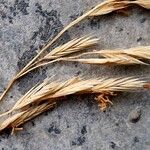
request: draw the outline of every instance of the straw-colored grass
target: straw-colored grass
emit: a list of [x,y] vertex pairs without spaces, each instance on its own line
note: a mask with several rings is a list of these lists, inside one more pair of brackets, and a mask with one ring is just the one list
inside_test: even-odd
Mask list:
[[87,37],[83,37],[78,39],[77,38],[72,40],[61,46],[56,47],[55,49],[50,52],[45,56],[44,57],[42,60],[49,59],[47,60],[51,60],[59,58],[66,56],[69,56],[67,55],[75,53],[81,51],[82,51],[86,48],[93,45],[98,43],[98,39],[97,38]]
[[33,63],[25,69],[25,68],[20,71],[10,82],[6,88],[5,90],[0,97],[0,101],[1,101],[3,97],[4,97],[15,81],[24,75],[33,70],[39,67],[43,66],[47,64],[47,62],[43,62],[48,59],[48,64],[53,62],[57,61],[58,58],[62,58],[62,57],[70,55],[77,52],[82,51],[89,47],[98,43],[98,39],[97,38],[93,38],[89,36],[90,37],[86,36],[88,37],[83,37],[74,39],[62,45],[57,47],[47,54],[42,58],[39,59]]
[[24,129],[22,128],[18,128],[19,126],[23,124],[29,120],[30,120],[42,113],[54,107],[55,105],[55,103],[45,102],[45,103],[38,105],[39,106],[29,108],[26,110],[15,114],[10,117],[9,117],[4,121],[0,124],[0,131],[4,130],[6,128],[10,128],[12,129],[12,133],[13,133],[18,130],[18,131]]
[[150,9],[150,1],[148,0],[134,0],[136,1],[131,1],[131,3],[139,5],[147,9]]
[[[84,80],[79,78],[75,78],[68,80],[64,82],[55,82],[45,81],[41,84],[37,86],[34,87],[30,90],[19,100],[17,102],[14,106],[9,112],[14,112],[12,116],[3,121],[0,125],[0,131],[6,128],[11,128],[14,130],[12,131],[17,130],[20,125],[36,116],[45,111],[51,108],[63,97],[74,94],[84,94],[88,93],[95,94],[97,95],[96,99],[98,102],[101,109],[101,110],[105,110],[108,104],[112,103],[109,99],[109,95],[114,95],[113,92],[123,91],[124,92],[129,92],[143,89],[144,88],[148,88],[149,86],[145,81],[138,78],[131,77],[127,77],[125,78],[100,78]],[[1,118],[3,115],[2,113]]]
[[34,63],[32,65],[28,70],[21,74],[20,74],[19,78],[20,77],[35,69],[46,65],[49,64],[59,61],[61,58],[66,57],[72,54],[83,51],[87,48],[88,48],[97,44],[99,40],[98,38],[93,38],[90,36],[84,36],[86,37],[76,38],[62,45],[57,47],[47,54],[42,58],[39,59]]
[[26,107],[30,106],[30,104],[34,104],[47,100],[52,102],[56,102],[56,99],[58,99],[65,96],[73,94],[93,93],[102,93],[120,91],[131,91],[136,90],[141,88],[142,89],[145,83],[144,81],[137,78],[129,77],[125,78],[112,78],[108,79],[102,78],[84,80],[79,78],[75,78],[68,80],[64,82],[51,82],[47,80],[46,80],[42,83],[39,85],[32,88],[21,98],[19,99],[13,107],[12,109],[7,112],[0,115],[1,117],[16,110],[21,110]]
[[148,0],[107,0],[102,3],[103,4],[97,5],[97,9],[95,6],[95,10],[91,13],[90,12],[89,16],[97,16],[107,14],[114,11],[126,8],[135,4],[145,8],[146,9],[150,9],[150,1]]
[[[70,58],[63,58],[63,60],[68,61],[75,61],[88,64],[97,64],[101,65],[108,64],[110,65],[114,64],[121,65],[131,65],[135,64],[148,65],[150,61],[150,46],[139,46],[141,47],[136,47],[127,49],[123,49],[107,50],[103,50],[90,52],[84,53],[80,55]],[[78,58],[86,55],[90,55],[90,58]],[[101,58],[94,58],[93,59],[92,54],[94,54]]]
[[135,1],[129,0],[107,0],[97,5],[93,8],[85,13],[81,16],[76,19],[70,23],[61,31],[59,33],[56,37],[53,38],[53,40],[46,44],[43,48],[28,64],[13,78],[12,79],[7,86],[5,91],[4,91],[0,97],[0,101],[1,101],[11,87],[12,85],[16,80],[24,75],[30,71],[33,70],[34,67],[33,66],[37,60],[43,53],[45,51],[50,48],[51,45],[65,32],[72,27],[88,17],[93,16],[102,15],[110,13],[117,10],[123,9],[127,7],[135,4],[143,7],[147,9],[150,9],[150,4],[149,0],[133,0]]
[[[20,125],[49,109],[54,107],[55,104],[63,97],[73,94],[84,94],[89,93],[96,94],[96,98],[95,98],[98,102],[101,110],[105,110],[108,104],[112,103],[109,99],[109,95],[114,95],[114,92],[123,91],[128,91],[126,92],[134,91],[140,89],[146,88],[150,89],[150,85],[143,80],[137,78],[131,77],[121,78],[102,78],[83,80],[84,79],[75,78],[68,80],[64,82],[53,82],[46,80],[39,85],[34,87],[26,93],[23,97],[18,100],[11,110],[7,112],[0,115],[1,117],[13,113],[12,115],[2,122],[0,124],[0,131],[1,131],[7,128],[12,128],[12,131],[21,130]],[[5,91],[1,94],[0,101],[2,99],[16,80],[29,72],[34,69],[56,61],[64,60],[67,61],[76,61],[84,63],[97,64],[146,64],[145,61],[150,59],[150,54],[149,47],[143,47],[133,48],[126,50],[105,50],[93,52],[84,53],[83,55],[92,54],[96,54],[104,58],[85,58],[71,57],[67,58],[68,55],[78,52],[96,43],[97,43],[97,39],[92,39],[91,37],[76,39],[72,40],[65,44],[54,49],[50,52],[48,54],[44,54],[44,51],[48,50],[53,43],[65,32],[72,27],[88,17],[102,15],[110,13],[114,11],[126,8],[135,4],[143,7],[150,10],[150,0],[106,0],[85,13],[72,22],[68,25],[51,41],[45,45],[41,51],[12,79],[8,85]]]
[[[75,61],[88,64],[108,65],[132,65],[137,64],[144,65],[148,65],[149,63],[145,61],[150,61],[150,46],[143,46],[135,47],[127,49],[120,49],[108,50],[104,50],[89,52],[85,52],[79,55],[77,55],[73,57],[64,57],[74,53],[75,53],[79,51],[83,51],[84,48],[91,46],[98,43],[98,39],[97,38],[93,39],[89,37],[85,38],[75,39],[63,45],[56,48],[52,51],[42,58],[40,59],[32,65],[31,69],[25,72],[21,75],[19,76],[22,76],[33,70],[42,66],[43,66],[59,61]],[[91,55],[91,58],[78,59],[82,56],[87,56],[85,55]],[[95,55],[102,57],[100,58],[92,58],[92,54],[97,54]]]
[[32,89],[19,100],[14,106],[12,110],[16,110],[21,109],[33,103],[40,102],[44,100],[48,100],[53,102],[54,100],[71,94],[75,94],[92,93],[101,93],[109,91],[113,92],[116,91],[122,91],[135,90],[141,88],[143,88],[143,85],[145,82],[136,78],[135,78],[129,77],[131,78],[117,78],[111,79],[113,78],[107,79],[103,78],[99,79],[95,79],[83,80],[79,78],[74,78],[69,80],[65,82],[55,82],[49,83],[49,81],[44,81],[43,83],[36,87]]

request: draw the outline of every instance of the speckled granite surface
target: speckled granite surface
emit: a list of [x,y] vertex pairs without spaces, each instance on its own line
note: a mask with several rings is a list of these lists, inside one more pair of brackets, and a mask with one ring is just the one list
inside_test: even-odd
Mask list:
[[[93,96],[69,97],[54,110],[45,113],[24,125],[24,130],[12,136],[5,132],[0,134],[0,149],[3,150],[64,150],[109,150],[113,149],[118,150],[150,150],[150,93],[144,91],[136,93],[127,93],[119,94],[117,97],[113,98],[114,106],[110,107],[105,113],[100,112]],[[10,78],[32,58],[36,54],[36,50],[44,44],[48,39],[52,39],[64,26],[87,10],[99,3],[102,0],[88,0],[86,1],[80,0],[0,0],[0,87],[0,91],[3,91],[4,87]],[[79,37],[88,34],[92,34],[100,38],[100,49],[127,48],[140,45],[150,45],[150,12],[139,7],[129,8],[129,16],[127,17],[114,13],[100,17],[87,19],[64,34],[61,39],[54,44],[53,46],[63,43],[74,37]],[[83,65],[76,63],[61,63],[39,69],[29,74],[16,83],[16,84],[0,106],[0,112],[5,111],[13,105],[17,99],[29,89],[34,84],[41,81],[47,77],[54,75],[56,79],[64,80],[76,75],[89,77],[102,76],[108,76],[108,77],[133,75],[149,77],[150,73],[150,68],[143,66],[132,66],[110,67],[87,65]]]

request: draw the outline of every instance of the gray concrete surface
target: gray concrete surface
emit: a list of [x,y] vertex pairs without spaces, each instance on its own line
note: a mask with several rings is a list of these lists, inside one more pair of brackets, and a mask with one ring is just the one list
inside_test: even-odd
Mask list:
[[[104,113],[100,112],[93,96],[70,97],[56,108],[52,111],[47,112],[27,123],[23,126],[24,130],[12,136],[5,132],[0,134],[0,149],[3,150],[87,150],[148,150],[150,149],[150,93],[145,91],[134,93],[123,93],[112,99],[115,104]],[[36,54],[36,50],[44,44],[48,39],[52,39],[64,26],[87,10],[99,3],[101,0],[41,0],[0,0],[0,87],[0,91],[3,91],[6,84],[10,78],[14,76],[17,71],[21,68]],[[140,45],[149,45],[150,41],[150,12],[139,7],[129,8],[129,16],[125,17],[118,13],[114,13],[96,18],[90,18],[84,21],[67,32],[62,37],[54,46],[65,42],[74,37],[80,37],[87,34],[91,34],[100,38],[100,49],[127,48]],[[87,65],[83,65],[76,63],[62,63],[48,66],[35,71],[29,74],[16,83],[16,84],[0,106],[0,111],[3,112],[10,108],[20,96],[26,92],[31,86],[41,81],[47,77],[54,75],[56,79],[64,80],[73,76],[83,76],[87,77],[104,76],[112,77],[117,76],[126,76],[133,75],[142,77],[144,76],[149,77],[150,71],[149,66],[129,66],[111,67]]]

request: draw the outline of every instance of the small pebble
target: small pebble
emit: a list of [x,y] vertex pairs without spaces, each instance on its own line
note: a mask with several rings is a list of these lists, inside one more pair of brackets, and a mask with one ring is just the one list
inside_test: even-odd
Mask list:
[[110,146],[113,150],[115,148],[116,144],[114,142],[110,142]]
[[119,28],[118,30],[119,32],[123,31],[123,28]]
[[144,23],[146,20],[146,18],[143,18],[139,21],[142,23]]
[[31,121],[32,126],[36,126],[35,125],[34,121]]
[[83,135],[87,133],[86,126],[87,125],[83,126],[81,130],[81,134],[83,134]]
[[142,37],[140,37],[137,39],[137,43],[138,42],[142,41]]
[[134,142],[136,143],[139,142],[139,139],[136,135],[134,138]]
[[130,113],[128,117],[128,120],[133,123],[134,123],[138,122],[141,116],[141,109],[139,108],[137,108],[132,111]]

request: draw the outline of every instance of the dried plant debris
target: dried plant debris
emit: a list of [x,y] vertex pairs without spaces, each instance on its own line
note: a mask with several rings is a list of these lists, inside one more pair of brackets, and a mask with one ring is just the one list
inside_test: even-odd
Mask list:
[[96,9],[92,8],[95,10],[93,12],[88,15],[90,16],[97,16],[107,14],[114,11],[126,8],[135,4],[139,5],[140,6],[145,8],[146,9],[150,9],[150,1],[148,0],[108,0],[104,1],[102,4],[96,5],[98,6],[94,8]]
[[[97,64],[102,65],[106,64],[113,65],[111,64],[122,65],[131,65],[136,64],[145,65],[149,65],[150,61],[150,46],[139,46],[141,47],[136,47],[128,49],[123,49],[107,50],[103,50],[90,52],[84,53],[80,55],[70,58],[63,58],[63,60],[68,61],[75,61],[88,64]],[[77,58],[83,56],[85,56],[86,55],[90,55],[90,58]],[[93,59],[92,54],[96,54],[98,57],[99,58],[94,58]]]
[[[53,38],[53,40],[46,44],[43,48],[22,70],[13,78],[7,86],[5,91],[2,94],[0,98],[1,101],[11,87],[14,82],[19,78],[30,71],[33,70],[32,68],[35,63],[39,57],[43,54],[43,52],[47,50],[62,34],[72,27],[88,17],[93,16],[95,16],[107,14],[112,12],[118,10],[126,8],[135,4],[145,8],[146,9],[150,9],[150,1],[148,0],[107,0],[99,4],[76,19],[67,25],[57,36]],[[37,68],[36,66],[35,68]]]
[[60,58],[76,52],[81,51],[90,46],[98,43],[98,39],[97,38],[87,37],[84,37],[80,38],[79,39],[77,38],[72,40],[65,44],[61,46],[59,46],[57,47],[44,57],[42,60],[48,59],[49,60]]
[[47,102],[44,103],[39,105],[38,106],[29,108],[26,110],[13,115],[10,117],[9,117],[4,121],[0,124],[0,131],[1,131],[6,128],[10,128],[12,129],[12,133],[15,133],[13,132],[21,130],[24,128],[19,128],[17,127],[21,125],[26,122],[27,122],[27,121],[32,119],[38,115],[54,107],[55,105],[55,103]]
[[[72,40],[68,42],[63,45],[57,47],[47,54],[42,58],[40,58],[33,63],[29,66],[22,69],[10,82],[5,90],[0,97],[0,100],[2,100],[2,99],[6,94],[16,80],[29,72],[37,68],[53,62],[56,61],[57,61],[58,58],[61,58],[65,56],[68,56],[74,53],[85,50],[87,48],[98,43],[98,39],[97,38],[93,38],[90,36],[84,36],[86,37],[77,38]],[[48,61],[48,62],[46,61],[47,59]]]
[[[134,91],[144,89],[150,89],[150,84],[143,80],[138,78],[132,77],[123,77],[121,78],[99,78],[91,79],[83,80],[85,79],[75,78],[71,79],[64,82],[51,82],[51,80],[46,80],[42,83],[32,88],[16,102],[14,106],[9,111],[2,114],[0,116],[4,121],[1,121],[0,126],[0,131],[1,131],[7,128],[11,128],[13,133],[18,130],[21,130],[20,126],[27,121],[44,112],[52,108],[63,98],[69,95],[76,94],[95,94],[95,99],[98,103],[98,105],[102,111],[107,108],[108,104],[113,104],[110,100],[110,96],[115,96],[118,91],[127,92]],[[88,47],[98,43],[98,39],[90,37],[86,37],[78,38],[72,40],[63,45],[57,47],[47,54],[43,52],[49,49],[52,44],[65,32],[72,27],[88,17],[102,15],[110,13],[114,11],[123,9],[136,4],[146,9],[150,9],[150,0],[106,0],[85,13],[73,21],[62,30],[53,40],[46,44],[43,48],[10,82],[6,89],[1,96],[0,99],[1,101],[2,99],[16,80],[29,72],[34,69],[60,60],[65,61],[75,61],[84,63],[95,64],[116,64],[120,65],[143,64],[149,64],[145,61],[149,61],[150,57],[150,46],[145,46],[127,49],[105,50],[89,52],[74,56],[71,57],[70,55],[81,51]],[[80,58],[81,56],[85,56],[90,54],[90,58]],[[98,58],[91,58],[92,54],[98,56]]]
[[47,54],[42,58],[39,58],[36,62],[32,64],[28,70],[19,75],[19,77],[20,77],[37,68],[45,65],[59,61],[61,58],[77,53],[85,50],[85,49],[95,45],[98,44],[99,39],[98,38],[94,38],[90,36],[84,36],[86,37],[76,38],[62,45],[57,47]]
[[16,103],[12,109],[12,110],[16,110],[21,109],[25,107],[31,105],[29,104],[40,102],[48,99],[50,101],[56,101],[53,99],[56,99],[72,94],[95,93],[101,93],[109,91],[113,92],[116,91],[122,91],[135,90],[141,88],[143,88],[143,86],[145,82],[136,78],[129,77],[127,78],[121,78],[107,79],[103,78],[99,79],[95,79],[83,80],[79,78],[74,78],[61,83],[62,82],[51,82],[47,80],[42,83],[38,86],[36,86],[30,90],[18,101]]
[[109,100],[109,96],[111,96],[115,95],[114,92],[120,92],[118,91],[126,92],[124,91],[129,92],[143,89],[149,87],[144,85],[148,85],[147,82],[138,78],[131,77],[127,77],[125,78],[102,78],[88,79],[86,80],[78,78],[74,78],[63,82],[51,82],[50,80],[46,80],[42,83],[39,85],[34,87],[25,94],[22,98],[18,100],[14,106],[10,111],[0,115],[2,116],[0,117],[13,113],[13,115],[12,115],[5,120],[0,124],[0,130],[2,130],[6,128],[12,128],[14,132],[14,129],[18,130],[18,127],[25,122],[29,120],[43,112],[49,109],[54,107],[54,105],[64,97],[68,95],[77,94],[85,94],[89,93],[97,95],[96,96],[95,100],[96,99],[99,104],[101,110],[105,110],[108,104],[112,104],[113,103]]
[[130,0],[131,2],[131,3],[139,5],[147,9],[150,9],[150,1],[148,0],[132,0],[134,1]]

